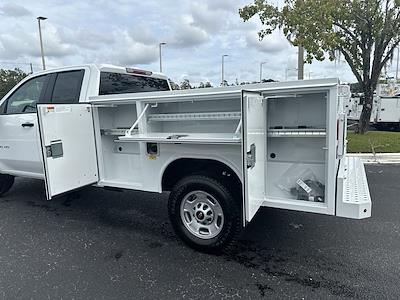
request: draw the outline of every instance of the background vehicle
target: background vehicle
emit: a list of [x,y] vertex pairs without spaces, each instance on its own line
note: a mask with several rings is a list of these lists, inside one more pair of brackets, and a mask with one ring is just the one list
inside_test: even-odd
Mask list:
[[[380,130],[400,130],[400,106],[399,85],[394,83],[387,84],[378,84],[376,92],[374,95],[372,110],[370,120],[370,124]],[[356,94],[350,95],[350,86],[340,86],[346,95],[344,98],[344,105],[347,117],[348,120],[354,122],[358,121],[361,115],[364,102],[364,98],[362,94]]]
[[400,130],[400,97],[399,96],[395,97],[380,97],[379,101],[377,104],[376,114],[374,122],[374,126],[381,130]]

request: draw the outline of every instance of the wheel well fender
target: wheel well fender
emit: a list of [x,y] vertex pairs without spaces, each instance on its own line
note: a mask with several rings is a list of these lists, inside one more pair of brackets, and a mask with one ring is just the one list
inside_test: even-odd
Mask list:
[[163,191],[171,191],[175,184],[183,178],[189,175],[198,174],[203,174],[212,177],[229,185],[229,188],[234,188],[241,192],[242,184],[241,180],[238,174],[230,167],[227,164],[217,160],[209,159],[185,158],[180,158],[171,162],[165,169],[162,176],[162,181],[161,183]]

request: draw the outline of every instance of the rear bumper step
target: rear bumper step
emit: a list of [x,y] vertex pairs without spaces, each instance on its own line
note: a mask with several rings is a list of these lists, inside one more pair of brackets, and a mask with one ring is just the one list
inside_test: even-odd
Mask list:
[[367,218],[371,216],[371,201],[367,179],[363,163],[358,157],[346,157],[341,160],[339,168],[337,182],[336,215],[340,217],[359,219]]

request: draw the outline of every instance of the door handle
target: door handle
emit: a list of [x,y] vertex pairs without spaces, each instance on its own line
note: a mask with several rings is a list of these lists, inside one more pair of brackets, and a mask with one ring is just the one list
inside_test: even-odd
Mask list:
[[23,127],[32,127],[35,125],[33,123],[27,122],[20,125]]
[[49,146],[45,146],[46,150],[46,157],[50,157],[55,158],[63,157],[63,148],[61,139],[56,141],[51,141],[51,143]]

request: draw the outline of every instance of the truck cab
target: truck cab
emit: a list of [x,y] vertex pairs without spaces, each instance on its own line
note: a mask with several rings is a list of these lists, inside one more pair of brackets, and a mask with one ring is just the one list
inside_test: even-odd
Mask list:
[[89,97],[103,95],[143,92],[164,91],[171,89],[167,77],[160,73],[155,73],[133,68],[127,68],[108,65],[98,65],[91,64],[87,65],[60,68],[39,72],[28,76],[5,95],[0,101],[0,173],[16,176],[43,179],[43,161],[41,153],[36,106],[41,103],[52,104],[74,104],[88,102]]

